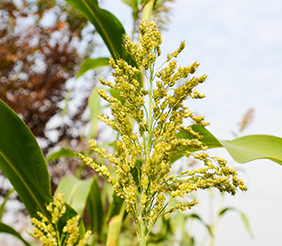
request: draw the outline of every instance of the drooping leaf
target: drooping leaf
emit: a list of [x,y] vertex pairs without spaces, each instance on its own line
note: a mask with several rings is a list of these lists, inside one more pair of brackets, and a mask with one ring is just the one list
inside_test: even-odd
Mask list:
[[11,235],[17,238],[21,241],[22,241],[23,244],[27,246],[31,246],[31,244],[25,240],[24,240],[20,234],[21,233],[19,233],[11,227],[1,222],[0,223],[0,233],[6,233]]
[[[191,126],[193,130],[204,137],[200,140],[204,143],[210,148],[224,147],[229,153],[233,159],[239,163],[246,163],[254,160],[261,159],[268,159],[273,161],[279,164],[282,164],[282,138],[277,137],[268,135],[250,135],[237,138],[233,140],[222,140],[218,139],[211,134],[207,129],[197,124]],[[173,157],[172,162],[180,158],[185,154],[185,150],[196,151],[196,149],[191,148],[187,148]],[[178,138],[191,139],[191,136],[185,132],[181,132],[178,134]]]
[[282,138],[277,137],[268,135],[247,135],[249,136],[244,136],[230,141],[226,140],[219,140],[223,147],[227,150],[234,160],[240,163],[246,163],[254,160],[261,159],[268,159],[273,161],[281,165],[282,165]]
[[76,152],[70,149],[62,148],[57,151],[50,154],[46,159],[47,162],[52,162],[50,161],[56,160],[63,157],[76,157]]
[[250,228],[249,220],[248,219],[244,212],[241,211],[236,208],[232,207],[227,207],[229,208],[225,208],[220,211],[218,215],[219,217],[223,216],[226,212],[230,211],[234,211],[240,214],[242,221],[247,231],[252,238],[253,236],[253,234]]
[[90,58],[84,61],[84,62],[81,66],[77,74],[76,73],[76,78],[78,78],[88,71],[100,67],[109,65],[108,64],[109,58],[102,57],[104,58],[100,58],[92,59]]
[[96,135],[98,131],[98,127],[99,119],[95,116],[100,113],[101,109],[100,100],[101,98],[98,92],[101,88],[99,87],[94,87],[90,96],[88,100],[88,107],[90,110],[90,115],[91,113],[90,120],[91,126],[89,136],[89,138],[94,138]]
[[82,218],[84,210],[86,206],[87,199],[89,195],[90,189],[92,183],[92,179],[85,180],[81,180],[77,178],[74,176],[69,176],[67,177],[63,177],[59,184],[55,193],[55,194],[62,193],[65,195],[65,202],[68,203]]
[[0,168],[3,173],[9,180],[17,192],[20,198],[24,204],[29,214],[33,217],[39,209],[43,214],[47,215],[45,204],[51,201],[51,191],[50,180],[48,171],[44,156],[38,144],[30,130],[14,111],[9,108],[5,103],[0,100]]
[[188,217],[195,219],[197,219],[202,225],[206,227],[211,237],[213,234],[212,230],[210,226],[204,222],[204,221],[198,214],[194,213],[191,214],[189,214],[185,217],[188,218],[190,218]]

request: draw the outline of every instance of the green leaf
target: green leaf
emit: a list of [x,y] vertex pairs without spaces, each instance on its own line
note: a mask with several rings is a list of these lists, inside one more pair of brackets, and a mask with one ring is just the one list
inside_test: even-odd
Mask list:
[[0,222],[0,233],[6,233],[12,235],[17,238],[21,241],[22,241],[24,245],[29,246],[31,246],[31,244],[22,238],[22,236],[15,230],[11,227],[5,224]]
[[246,215],[246,214],[241,211],[239,211],[239,212],[241,216],[242,221],[245,226],[246,229],[251,237],[254,238],[254,236],[250,228],[250,224],[248,219]]
[[62,148],[57,151],[50,154],[46,159],[47,162],[52,162],[50,161],[56,160],[63,157],[76,157],[76,152],[70,149]]
[[90,221],[91,228],[92,232],[96,232],[97,235],[101,235],[102,229],[102,227],[104,223],[104,212],[101,197],[101,191],[97,181],[97,177],[94,177],[93,180],[88,198],[87,205],[87,211]]
[[63,177],[59,184],[55,193],[55,194],[62,193],[65,195],[65,202],[68,203],[82,218],[84,210],[86,206],[87,199],[89,195],[90,189],[92,183],[92,179],[85,180],[81,180],[77,178],[74,176],[70,176],[66,177]]
[[[48,171],[44,156],[34,137],[31,132],[21,119],[4,103],[0,99],[0,168],[3,173],[10,181],[26,208],[31,217],[36,217],[36,213],[39,209],[46,217],[51,218],[46,208],[47,204],[52,201],[51,192],[50,180]],[[74,209],[67,205],[67,210],[59,222],[59,226],[60,234],[67,220],[77,215],[76,211]],[[82,221],[80,224],[80,231],[83,232],[84,228]],[[8,227],[3,227],[4,229]]]
[[[268,135],[249,135],[237,138],[233,140],[221,140],[214,137],[208,130],[201,126],[197,124],[191,126],[193,130],[204,137],[200,140],[204,143],[210,148],[224,147],[229,153],[234,160],[239,163],[246,163],[254,160],[261,159],[268,159],[273,161],[279,164],[282,164],[282,138],[277,137]],[[196,151],[196,149],[191,148],[187,148],[173,157],[172,160],[173,161],[177,160],[185,154],[185,150]],[[178,134],[178,138],[191,139],[191,136],[185,132],[181,132]]]
[[129,62],[129,54],[127,53],[122,45],[123,43],[123,36],[125,35],[125,31],[123,26],[117,18],[113,14],[106,10],[102,9],[98,6],[98,0],[66,0],[67,4],[68,3],[81,12],[95,27],[95,28],[102,38],[104,42],[108,48],[111,54],[115,58],[122,58]]
[[102,88],[98,87],[94,87],[90,96],[88,100],[88,108],[89,106],[91,116],[90,117],[91,126],[89,136],[89,138],[94,138],[96,135],[98,131],[98,127],[99,119],[95,116],[100,113],[101,109],[100,101],[101,97],[99,96],[98,91]]
[[186,218],[192,217],[190,218],[197,219],[200,223],[201,221],[202,225],[206,227],[211,237],[213,234],[212,230],[210,226],[204,222],[204,220],[197,214],[193,213],[191,214],[186,215]]
[[0,208],[0,221],[1,221],[5,210],[5,206],[10,197],[15,190],[13,187],[6,195],[4,198],[3,202]]
[[244,163],[259,159],[268,159],[273,161],[281,165],[282,163],[282,138],[266,135],[249,135],[245,136],[229,141],[219,140],[223,147],[227,150],[234,160],[240,163]]
[[134,12],[137,11],[138,11],[138,0],[122,0],[123,2],[132,8]]
[[88,71],[100,67],[110,65],[108,64],[109,58],[98,58],[94,59],[88,58],[90,59],[85,60],[83,64],[81,66],[77,74],[76,73],[76,78],[78,78]]
[[225,208],[220,211],[218,215],[219,217],[223,216],[226,212],[230,211],[234,211],[240,214],[242,221],[247,231],[252,238],[253,236],[253,234],[250,228],[250,225],[247,217],[244,212],[241,211],[237,209],[232,207],[227,207],[229,208]]
[[40,210],[44,215],[48,216],[45,206],[45,204],[51,201],[51,191],[50,180],[46,163],[42,152],[38,144],[30,130],[28,128],[15,112],[10,109],[7,105],[0,100],[0,168],[3,173],[9,180],[17,192],[31,217],[35,216],[37,210]]
[[[107,47],[109,51],[114,59],[120,59],[120,58],[124,60],[134,67],[138,67],[136,63],[126,51],[124,47],[124,36],[126,33],[124,28],[120,21],[111,13],[108,11],[100,8],[97,0],[66,0],[66,2],[81,12],[94,26],[97,31],[100,35]],[[140,72],[137,77],[141,88],[143,85],[142,78]]]

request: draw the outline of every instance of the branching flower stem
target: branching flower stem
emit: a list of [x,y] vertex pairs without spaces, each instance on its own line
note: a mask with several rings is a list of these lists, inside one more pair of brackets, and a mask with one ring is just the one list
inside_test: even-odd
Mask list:
[[[105,149],[98,147],[95,140],[90,140],[90,146],[98,155],[109,160],[114,168],[115,176],[111,173],[106,165],[97,163],[92,159],[79,154],[82,161],[91,167],[111,184],[116,195],[123,199],[126,211],[131,215],[135,223],[140,245],[145,246],[149,236],[150,232],[158,219],[165,214],[190,209],[199,202],[192,200],[190,194],[200,189],[215,188],[222,192],[227,192],[234,195],[238,189],[247,190],[243,181],[237,177],[236,171],[228,167],[224,158],[210,157],[206,151],[207,147],[201,140],[202,136],[191,128],[183,125],[184,119],[190,119],[204,127],[210,123],[204,121],[204,116],[196,116],[183,104],[187,98],[196,99],[203,99],[204,95],[195,90],[196,86],[205,81],[206,75],[198,77],[192,76],[200,64],[196,63],[186,67],[178,67],[176,58],[186,45],[182,42],[177,50],[167,56],[165,67],[155,72],[155,61],[160,55],[161,36],[154,22],[143,20],[140,27],[139,42],[137,46],[129,37],[125,35],[125,48],[139,68],[133,67],[123,60],[111,58],[109,63],[113,70],[114,83],[100,79],[102,84],[118,91],[122,100],[109,96],[104,89],[99,91],[100,96],[110,104],[111,116],[100,114],[96,116],[120,134],[116,142],[116,149],[114,153],[107,153]],[[196,170],[192,169],[176,174],[172,173],[173,157],[181,154],[201,161],[204,167]],[[139,85],[137,78],[140,73],[144,74],[147,80],[144,84],[144,88]],[[174,85],[181,80],[186,80],[179,88]],[[136,127],[132,127],[132,121],[135,121]],[[190,138],[181,137],[183,133]]]

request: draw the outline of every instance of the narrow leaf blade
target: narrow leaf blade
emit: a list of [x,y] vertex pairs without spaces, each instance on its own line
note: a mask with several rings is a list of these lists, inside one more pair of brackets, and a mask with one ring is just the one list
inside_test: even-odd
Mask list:
[[81,66],[77,74],[76,73],[76,78],[78,78],[88,71],[91,70],[95,69],[99,67],[106,66],[108,65],[109,58],[100,58],[92,59],[88,58],[90,59],[85,60],[83,64]]
[[57,151],[50,154],[46,159],[47,162],[52,162],[50,161],[56,160],[63,157],[76,157],[76,152],[70,149],[64,148],[62,148]]
[[10,197],[15,190],[13,187],[6,195],[7,196],[5,196],[0,208],[0,221],[1,221],[5,210],[5,206]]

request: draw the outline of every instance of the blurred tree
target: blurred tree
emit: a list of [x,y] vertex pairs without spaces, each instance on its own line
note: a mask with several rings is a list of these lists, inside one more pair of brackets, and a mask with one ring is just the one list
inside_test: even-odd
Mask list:
[[[45,153],[63,139],[79,139],[80,135],[80,131],[73,130],[80,120],[79,128],[87,120],[82,121],[82,115],[86,108],[89,92],[84,95],[80,104],[72,114],[68,114],[70,124],[62,124],[56,128],[56,136],[49,137],[46,126],[50,119],[56,115],[62,115],[62,104],[67,92],[66,83],[69,79],[74,77],[78,67],[82,60],[86,58],[93,47],[93,42],[86,45],[87,48],[81,55],[76,48],[83,38],[82,32],[87,25],[86,19],[78,12],[63,3],[57,2],[55,0],[33,1],[22,0],[20,3],[12,0],[4,0],[0,2],[0,98],[19,114],[40,142]],[[88,34],[93,35],[95,30],[92,28]]]

